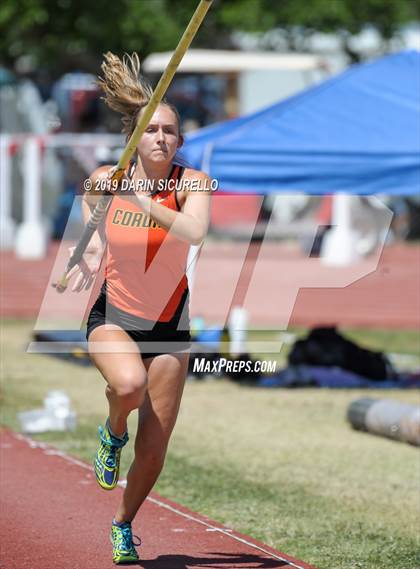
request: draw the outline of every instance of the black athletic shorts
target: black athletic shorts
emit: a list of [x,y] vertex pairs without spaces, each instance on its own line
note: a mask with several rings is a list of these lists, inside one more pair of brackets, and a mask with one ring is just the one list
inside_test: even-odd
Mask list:
[[157,356],[163,353],[172,353],[189,351],[191,344],[191,339],[189,327],[189,292],[187,287],[172,318],[169,322],[154,322],[139,317],[122,310],[107,302],[106,291],[106,281],[104,281],[99,295],[89,314],[87,325],[86,338],[88,339],[90,334],[96,327],[106,324],[114,324],[120,326],[138,345],[143,359]]

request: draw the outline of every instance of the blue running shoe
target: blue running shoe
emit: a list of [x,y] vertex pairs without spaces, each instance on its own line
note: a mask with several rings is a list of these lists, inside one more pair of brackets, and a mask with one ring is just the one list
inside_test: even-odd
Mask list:
[[107,420],[105,427],[99,426],[100,443],[95,458],[94,465],[94,469],[97,481],[102,488],[106,490],[111,490],[116,486],[119,477],[120,459],[121,450],[128,441],[128,435],[126,432],[122,438],[118,438],[112,435],[109,430],[109,420]]
[[112,524],[110,538],[113,548],[113,560],[114,564],[119,564],[136,563],[139,559],[135,546],[139,546],[141,543],[140,539],[136,536],[140,543],[134,544],[133,539],[131,524],[130,522],[126,522],[117,525],[115,522]]

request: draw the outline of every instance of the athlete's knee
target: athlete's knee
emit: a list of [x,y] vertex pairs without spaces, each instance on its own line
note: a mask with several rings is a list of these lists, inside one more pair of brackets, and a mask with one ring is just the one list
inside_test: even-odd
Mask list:
[[117,398],[120,405],[132,409],[139,407],[143,401],[147,385],[147,376],[145,375],[135,374],[124,372],[123,376],[119,376],[119,381],[115,385],[109,386],[109,395],[114,398]]

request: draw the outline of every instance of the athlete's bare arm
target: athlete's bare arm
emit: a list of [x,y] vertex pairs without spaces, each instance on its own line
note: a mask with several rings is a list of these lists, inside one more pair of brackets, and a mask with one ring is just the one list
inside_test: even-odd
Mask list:
[[193,245],[199,245],[203,240],[207,234],[210,214],[211,180],[205,173],[187,168],[181,180],[183,189],[179,192],[177,197],[181,207],[181,211],[177,212],[162,205],[153,200],[149,197],[140,193],[136,193],[137,199],[142,209],[149,214],[152,219],[162,227],[170,232],[175,236]]
[[[103,192],[98,190],[98,183],[102,180],[107,181],[109,173],[112,168],[111,164],[97,168],[89,177],[91,184],[91,191],[85,191],[82,200],[82,212],[84,223],[86,224],[100,199],[103,195]],[[95,248],[102,253],[105,247],[106,241],[103,224],[100,224],[92,236],[89,246],[91,250]]]
[[[82,260],[79,264],[75,265],[68,275],[69,280],[76,274],[77,276],[72,286],[72,292],[78,292],[90,288],[99,270],[103,256],[106,244],[106,240],[103,223],[100,224],[92,236],[90,241],[84,252]],[[103,166],[95,170],[89,177],[92,190],[84,193],[82,200],[82,213],[85,224],[86,224],[97,203],[101,199],[103,192],[96,191],[97,182],[102,179],[106,180],[111,166]],[[71,255],[74,247],[69,249]]]

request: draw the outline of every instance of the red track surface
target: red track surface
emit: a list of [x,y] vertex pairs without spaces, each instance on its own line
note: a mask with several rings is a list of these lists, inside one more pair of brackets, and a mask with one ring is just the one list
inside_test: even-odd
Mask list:
[[[344,327],[393,328],[417,329],[420,324],[420,247],[416,245],[397,244],[384,249],[376,270],[347,286],[336,288],[302,288],[298,290],[289,324],[308,326],[335,324]],[[316,277],[321,272],[317,264],[308,265],[308,261],[297,248],[283,243],[271,243],[268,248],[268,258],[258,267],[263,276],[263,294],[257,294],[251,301],[251,326],[282,328],[281,323],[288,320],[287,310],[282,311],[282,307],[275,309],[269,299],[285,297],[285,287],[307,280],[308,271]],[[1,309],[3,316],[14,317],[36,318],[45,292],[58,249],[57,243],[51,243],[46,259],[38,261],[24,261],[17,259],[12,252],[1,253],[0,260],[2,268]],[[237,243],[211,243],[209,247],[209,254],[203,264],[194,290],[191,314],[201,314],[210,323],[221,323],[227,312],[217,313],[217,308],[211,299],[220,298],[226,294],[226,284],[240,256],[238,252],[243,246]],[[344,274],[347,269],[340,269],[338,274]],[[74,302],[69,295],[66,302]],[[90,299],[92,303],[95,296],[95,291]]]
[[[113,567],[111,549],[108,538],[110,519],[123,489],[117,488],[112,492],[105,492],[97,486],[89,466],[63,454],[53,448],[1,429],[0,492],[1,507],[0,526],[1,537],[0,564],[1,569],[104,569]],[[192,569],[196,568],[221,569],[286,568],[315,569],[246,536],[241,535],[159,496],[154,493],[145,503],[133,525],[134,533],[142,536],[143,544],[139,550],[141,561],[138,566],[147,569]]]

